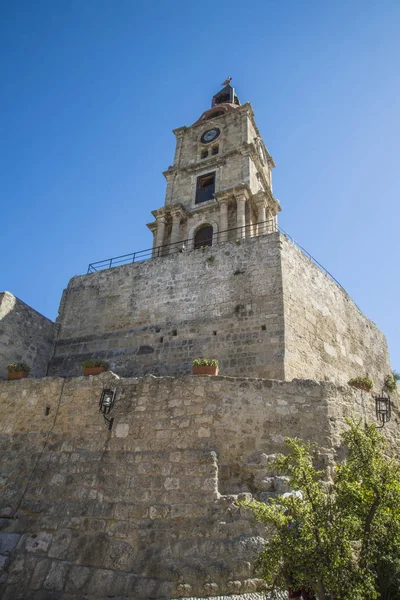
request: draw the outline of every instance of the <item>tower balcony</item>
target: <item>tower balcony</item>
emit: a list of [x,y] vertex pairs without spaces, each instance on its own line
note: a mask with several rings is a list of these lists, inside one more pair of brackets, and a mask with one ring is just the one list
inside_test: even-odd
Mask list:
[[119,266],[133,263],[156,259],[177,254],[201,250],[207,247],[219,245],[228,242],[235,242],[238,244],[248,239],[281,231],[276,222],[276,217],[262,222],[247,224],[243,226],[228,229],[221,231],[214,231],[212,226],[201,227],[193,237],[135,252],[115,257],[109,258],[89,264],[87,272],[89,274]]

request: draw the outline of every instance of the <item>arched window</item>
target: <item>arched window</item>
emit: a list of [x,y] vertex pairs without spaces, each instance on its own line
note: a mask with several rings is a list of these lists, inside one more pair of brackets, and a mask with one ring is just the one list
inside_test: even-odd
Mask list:
[[194,244],[194,249],[200,248],[204,246],[212,246],[213,231],[213,227],[209,225],[205,225],[200,228],[195,235]]

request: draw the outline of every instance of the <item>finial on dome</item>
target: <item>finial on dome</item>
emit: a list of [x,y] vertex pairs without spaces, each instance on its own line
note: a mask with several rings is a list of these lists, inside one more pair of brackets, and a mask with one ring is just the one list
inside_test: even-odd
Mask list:
[[224,87],[213,97],[211,106],[213,107],[220,104],[230,104],[241,105],[234,89],[230,84],[232,77],[228,77],[221,85]]

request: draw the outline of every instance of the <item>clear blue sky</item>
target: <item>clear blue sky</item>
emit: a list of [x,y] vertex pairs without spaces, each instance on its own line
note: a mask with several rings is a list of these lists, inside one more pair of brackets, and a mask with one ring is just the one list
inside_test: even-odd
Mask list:
[[394,368],[400,369],[399,301],[399,182],[400,5],[398,1],[341,0],[334,2],[295,0],[144,1],[140,0],[0,0],[0,135],[1,260],[0,289],[9,291],[54,320],[62,291],[71,276],[86,272],[87,263],[151,246],[151,234],[144,225],[152,219],[150,211],[163,205],[165,189],[162,173],[173,161],[174,143],[173,128],[192,124],[208,106],[220,83],[230,74],[242,102],[251,100],[261,133],[277,165],[274,174],[274,192],[283,207],[279,223],[336,277],[366,314],[387,334]]

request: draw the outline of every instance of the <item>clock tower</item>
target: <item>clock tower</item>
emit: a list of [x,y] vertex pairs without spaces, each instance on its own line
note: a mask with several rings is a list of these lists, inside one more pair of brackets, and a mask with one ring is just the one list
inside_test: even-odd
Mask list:
[[241,104],[233,87],[228,84],[212,98],[211,108],[205,111],[194,124],[175,129],[176,143],[174,162],[164,173],[167,182],[165,206],[152,212],[156,220],[148,225],[154,236],[154,255],[174,253],[184,247],[190,249],[224,241],[256,236],[274,231],[277,226],[277,214],[280,210],[279,202],[272,195],[272,169],[275,165],[263,142],[254,119],[254,114],[250,103]]

